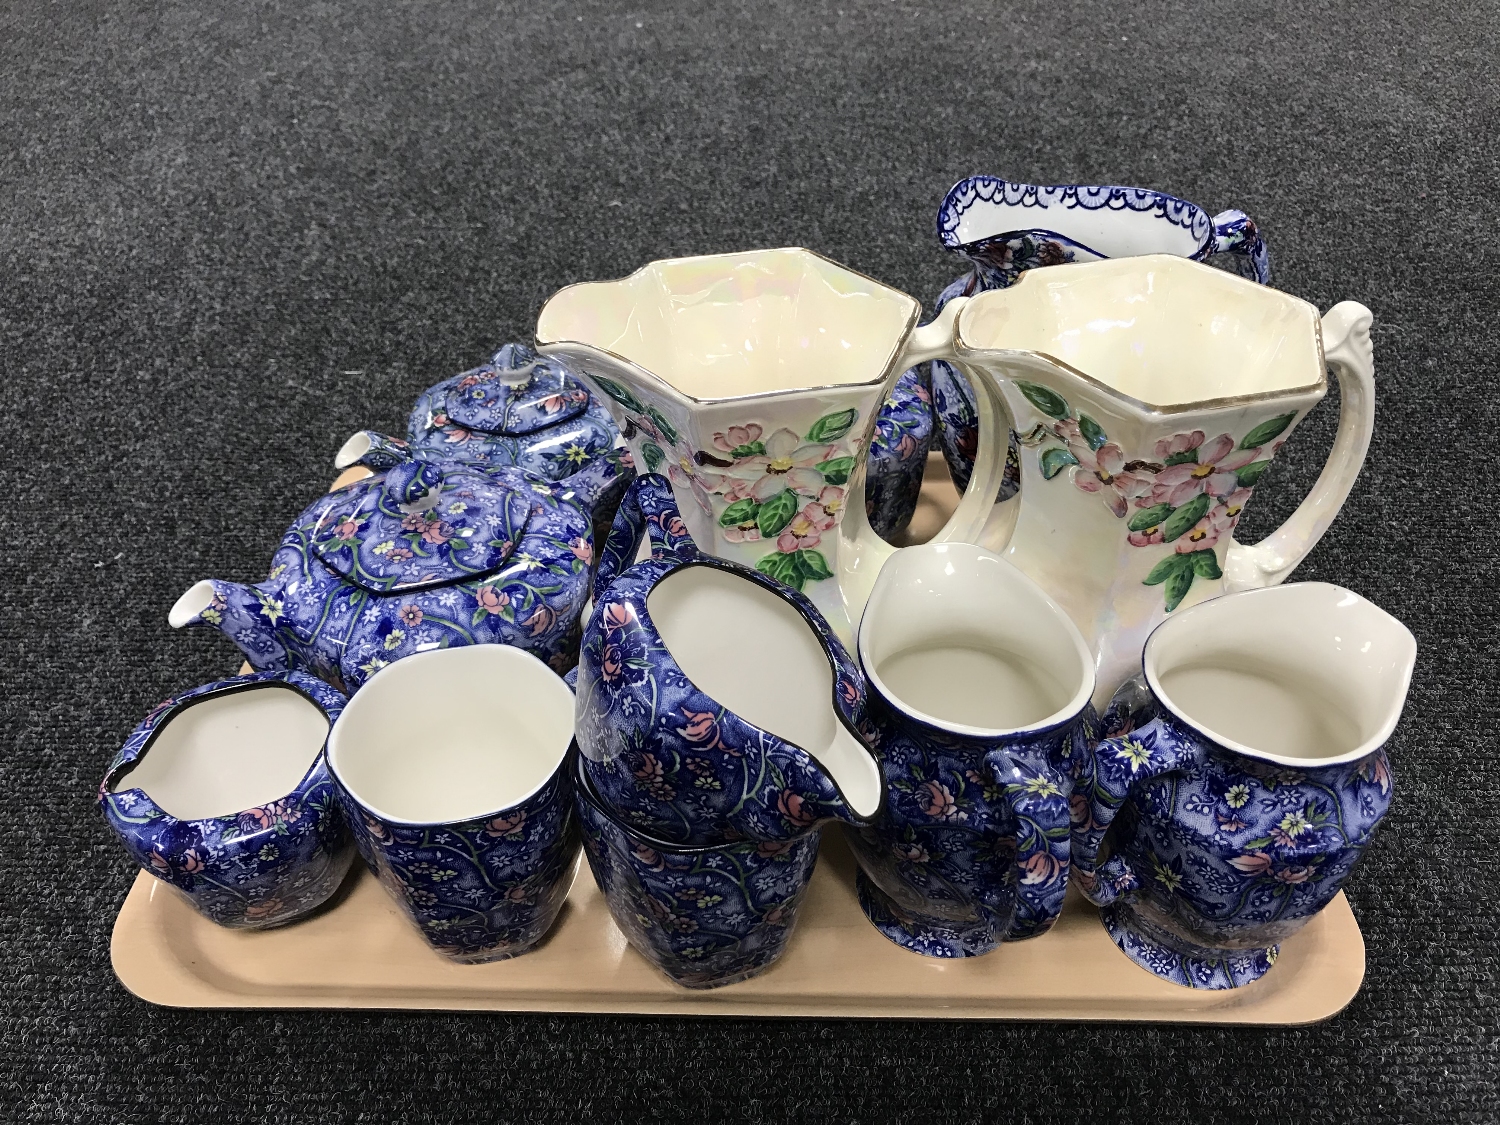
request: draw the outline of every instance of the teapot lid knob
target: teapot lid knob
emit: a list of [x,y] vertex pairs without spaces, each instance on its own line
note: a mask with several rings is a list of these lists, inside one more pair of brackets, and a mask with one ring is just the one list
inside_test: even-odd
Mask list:
[[510,343],[501,347],[492,357],[490,362],[496,373],[496,381],[508,386],[521,386],[530,382],[539,359],[535,350],[524,344]]
[[417,458],[397,464],[387,472],[383,488],[386,493],[402,505],[415,505],[441,486],[443,475],[442,470],[429,460]]

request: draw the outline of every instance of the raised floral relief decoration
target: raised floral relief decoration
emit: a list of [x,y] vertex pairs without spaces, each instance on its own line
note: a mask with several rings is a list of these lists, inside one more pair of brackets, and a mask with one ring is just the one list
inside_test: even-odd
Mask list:
[[712,512],[728,543],[768,542],[774,547],[755,562],[756,569],[799,591],[809,582],[833,578],[833,571],[819,547],[823,536],[837,527],[842,518],[848,481],[857,463],[857,438],[847,437],[859,416],[854,407],[820,416],[802,435],[787,427],[773,428],[751,421],[713,434],[713,450],[692,450],[666,415],[615,381],[590,373],[595,383],[627,412],[626,440],[642,437],[641,450],[647,473],[664,469],[674,484],[689,487],[706,511]]
[[1074,411],[1066,399],[1049,388],[1018,379],[1016,388],[1052,422],[1038,424],[1020,439],[1023,445],[1037,448],[1041,475],[1049,481],[1066,471],[1077,489],[1098,495],[1115,516],[1126,521],[1128,543],[1138,548],[1172,544],[1175,549],[1152,568],[1143,584],[1162,586],[1168,613],[1181,603],[1196,578],[1217,579],[1223,576],[1214,550],[1220,539],[1230,537],[1254,488],[1282,443],[1277,440],[1297,417],[1294,410],[1261,422],[1236,442],[1228,432],[1209,439],[1203,430],[1184,432],[1156,441],[1152,458],[1130,459],[1091,416]]

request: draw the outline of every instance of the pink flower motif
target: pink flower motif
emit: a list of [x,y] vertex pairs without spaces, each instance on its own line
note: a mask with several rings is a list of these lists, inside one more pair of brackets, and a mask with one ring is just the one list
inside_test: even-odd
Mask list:
[[395,547],[386,553],[386,559],[396,561],[403,561],[413,557],[410,549],[403,547]]
[[428,526],[428,522],[425,517],[420,514],[414,513],[409,513],[403,517],[402,522],[403,529],[409,531],[424,532]]
[[276,914],[282,909],[282,904],[279,899],[272,898],[250,904],[246,907],[245,914],[246,919],[256,920]]
[[716,447],[725,452],[731,452],[735,449],[758,441],[762,435],[764,429],[758,424],[751,423],[744,426],[731,426],[727,431],[714,433],[713,443]]
[[571,552],[586,565],[591,565],[593,558],[593,549],[591,544],[581,536],[571,541],[569,545]]
[[847,707],[853,708],[858,705],[860,697],[859,689],[853,681],[842,677],[838,680],[837,687],[840,697]]
[[183,870],[188,873],[196,873],[202,870],[205,865],[203,859],[195,849],[191,849],[184,853],[181,865]]
[[817,497],[817,501],[829,515],[836,519],[843,508],[846,494],[845,489],[835,486],[827,486],[821,489]]
[[401,622],[408,627],[415,627],[422,622],[424,614],[421,608],[412,604],[407,604],[400,609],[398,616]]
[[816,465],[832,458],[837,447],[824,444],[801,444],[797,435],[790,428],[777,429],[764,443],[766,454],[739,458],[714,480],[719,486],[713,490],[723,492],[726,482],[733,481],[743,482],[740,486],[728,485],[742,496],[748,496],[763,503],[788,488],[807,496],[816,496],[824,484],[823,475],[815,470]]
[[603,616],[603,621],[606,631],[613,631],[628,628],[635,620],[634,610],[630,605],[621,603],[609,603],[604,607]]
[[1033,885],[1050,883],[1058,879],[1065,869],[1065,861],[1059,861],[1048,852],[1040,851],[1029,856],[1022,862],[1021,866],[1025,873],[1020,881],[1026,885]]
[[471,374],[463,377],[458,384],[458,389],[462,390],[471,388],[477,385],[481,381],[481,377],[475,374]]
[[445,443],[463,443],[469,441],[474,435],[468,430],[454,425],[447,433],[445,437]]
[[439,427],[446,426],[449,422],[448,416],[443,412],[434,412],[431,418],[432,425]]
[[556,621],[556,612],[546,605],[540,605],[534,613],[522,623],[530,629],[530,636],[535,637],[547,631]]
[[804,798],[788,789],[783,789],[778,796],[777,807],[784,817],[799,827],[809,827],[817,820],[815,815]]
[[152,867],[160,871],[170,871],[170,863],[157,851],[153,850],[150,854],[149,861]]
[[1157,459],[1164,461],[1173,456],[1197,449],[1206,439],[1205,431],[1197,430],[1187,433],[1179,433],[1170,438],[1164,438],[1157,441],[1154,450]]
[[929,861],[930,855],[926,848],[914,842],[897,842],[892,845],[892,850],[899,858],[915,864],[921,864]]
[[431,521],[422,529],[421,536],[424,541],[432,545],[441,545],[449,541],[452,537],[452,529],[448,524],[438,521]]
[[1274,876],[1278,881],[1288,884],[1299,884],[1308,880],[1313,875],[1313,868],[1305,865],[1291,865],[1276,871]]
[[265,808],[252,808],[238,814],[239,826],[242,832],[250,833],[270,828],[274,823],[274,814],[272,810]]
[[359,524],[355,521],[350,519],[346,519],[337,524],[334,530],[336,536],[340,539],[352,539],[357,533],[359,529]]
[[780,841],[762,841],[757,844],[757,855],[763,858],[773,858],[789,851],[795,842],[791,840],[782,840]]
[[681,707],[685,720],[685,725],[675,729],[683,738],[692,743],[710,749],[718,748],[721,744],[721,738],[718,717],[711,712],[691,712],[685,707]]
[[1111,511],[1118,517],[1124,518],[1128,510],[1129,502],[1152,491],[1152,474],[1139,469],[1127,469],[1124,451],[1116,442],[1106,442],[1096,450],[1090,449],[1085,441],[1069,441],[1069,450],[1078,462],[1071,475],[1074,484],[1082,491],[1099,494]]
[[[1240,488],[1236,471],[1260,458],[1260,449],[1235,450],[1233,437],[1223,434],[1194,448],[1198,459],[1168,466],[1155,475],[1150,497],[1153,504],[1167,503],[1177,508],[1204,492],[1216,497],[1226,497]],[[1195,438],[1199,433],[1195,431],[1187,438]]]
[[836,520],[819,502],[812,501],[796,514],[777,539],[777,549],[783,553],[790,553],[796,550],[816,547],[820,541],[821,533],[833,527]]
[[757,523],[753,519],[744,523],[728,527],[723,529],[723,536],[726,541],[735,543],[746,542],[758,542],[762,538]]
[[966,819],[966,815],[958,809],[950,790],[938,781],[928,781],[916,791],[916,795],[919,806],[924,814],[934,819],[943,820]]
[[1237,524],[1237,518],[1230,516],[1224,505],[1217,505],[1209,510],[1197,523],[1176,541],[1175,548],[1177,553],[1186,554],[1213,548],[1220,538],[1228,536]]
[[1236,523],[1241,515],[1252,494],[1252,490],[1248,488],[1239,488],[1222,499],[1224,513]]
[[501,837],[513,835],[521,831],[526,819],[525,810],[519,810],[509,815],[504,815],[491,819],[486,825],[484,830],[487,835],[493,837]]
[[510,602],[509,596],[504,592],[491,585],[485,585],[478,588],[476,592],[476,600],[479,606],[493,615],[499,615],[509,606]]
[[1255,876],[1263,874],[1270,869],[1272,862],[1270,856],[1263,853],[1250,853],[1228,860],[1229,864],[1244,874]]
[[931,397],[928,389],[920,384],[914,388],[914,392],[919,401],[926,403],[931,401]]
[[531,891],[523,884],[512,888],[506,893],[506,898],[512,902],[529,902]]
[[910,433],[903,434],[896,446],[895,451],[899,459],[904,461],[914,456],[918,448],[916,441]]
[[549,415],[558,413],[562,410],[567,401],[563,395],[555,394],[546,397],[540,401],[539,405],[543,412]]
[[633,853],[636,859],[650,869],[658,871],[663,869],[664,863],[659,853],[645,844],[638,844],[633,845]]

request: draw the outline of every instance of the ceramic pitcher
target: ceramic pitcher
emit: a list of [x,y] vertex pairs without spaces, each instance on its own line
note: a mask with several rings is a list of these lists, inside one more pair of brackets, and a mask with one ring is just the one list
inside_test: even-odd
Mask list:
[[[803,249],[778,249],[653,262],[623,280],[572,285],[550,298],[537,325],[538,352],[563,359],[610,407],[642,471],[669,475],[690,534],[703,551],[757,568],[809,597],[847,645],[876,573],[893,549],[872,532],[864,508],[865,461],[875,417],[901,372],[927,359],[952,354],[952,324],[964,302],[951,302],[943,317],[919,329],[917,300]],[[987,402],[981,420],[976,478],[988,477],[972,502],[961,505],[937,539],[967,541],[978,534],[1004,472],[1004,412]]]
[[[1146,636],[1170,613],[1219,594],[1280,583],[1318,541],[1340,509],[1362,465],[1373,426],[1374,392],[1369,310],[1347,301],[1321,318],[1307,302],[1177,256],[1144,256],[1027,272],[1015,285],[970,299],[956,322],[960,357],[997,375],[1023,448],[1020,499],[997,505],[983,545],[996,549],[1064,606],[1096,655],[1098,708],[1137,669]],[[1284,442],[1327,391],[1327,365],[1341,380],[1341,415],[1329,459],[1309,496],[1277,531],[1253,547],[1235,544],[1232,533],[1257,483]]]
[[[1029,269],[1150,254],[1170,254],[1213,264],[1266,285],[1270,277],[1269,253],[1258,227],[1244,212],[1231,209],[1215,215],[1190,202],[1157,190],[1117,185],[1034,185],[978,174],[959,181],[947,193],[937,213],[937,233],[943,247],[968,259],[971,268],[942,291],[935,306],[939,313],[950,299],[1008,287]],[[973,391],[964,373],[948,363],[936,360],[931,366],[931,385],[943,452],[958,490],[967,488],[978,438]],[[1000,499],[1013,495],[1019,482],[1019,455],[1013,434],[1008,469]]]

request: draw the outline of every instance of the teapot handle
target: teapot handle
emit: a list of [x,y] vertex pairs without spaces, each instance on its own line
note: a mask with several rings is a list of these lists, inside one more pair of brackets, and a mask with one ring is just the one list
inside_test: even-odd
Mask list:
[[658,474],[642,474],[633,480],[622,499],[601,552],[593,584],[593,596],[596,603],[618,575],[635,561],[643,536],[649,534],[652,546],[651,558],[656,559],[672,556],[685,561],[698,556],[698,550],[681,519],[669,481]]
[[1340,415],[1334,443],[1320,476],[1303,502],[1277,530],[1252,546],[1231,541],[1225,564],[1225,592],[1236,592],[1281,584],[1325,534],[1346,500],[1363,465],[1373,431],[1375,403],[1374,366],[1370,330],[1373,318],[1369,309],[1354,301],[1338,303],[1321,320],[1326,361],[1338,377],[1341,395]]

